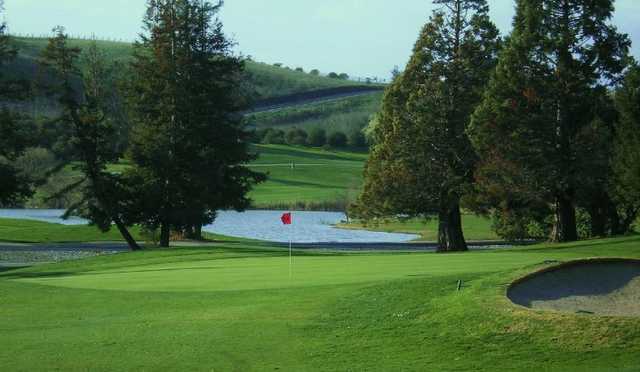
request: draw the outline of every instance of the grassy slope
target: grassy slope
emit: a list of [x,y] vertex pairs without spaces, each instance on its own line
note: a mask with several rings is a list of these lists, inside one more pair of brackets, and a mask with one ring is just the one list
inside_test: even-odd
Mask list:
[[[427,254],[296,254],[293,278],[289,279],[286,252],[246,243],[228,243],[205,249],[179,249],[126,254],[0,273],[2,333],[0,340],[0,363],[6,370],[138,370],[143,369],[190,370],[420,370],[627,370],[635,370],[640,359],[640,319],[611,318],[529,311],[510,304],[504,295],[507,282],[544,265],[546,259],[566,260],[596,256],[640,257],[640,237],[501,251],[445,255]],[[455,292],[457,279],[466,281],[462,292]]]
[[[372,231],[377,231],[395,233],[407,233],[421,235],[421,240],[428,241],[436,241],[438,232],[438,223],[437,219],[426,220],[420,219],[412,219],[407,221],[393,220],[386,221],[375,224],[371,224],[353,223],[340,225],[341,228],[352,229],[364,229]],[[463,229],[465,234],[465,238],[469,240],[497,240],[500,238],[492,231],[492,220],[482,217],[469,214],[463,216]]]
[[[313,202],[318,203],[342,200],[357,192],[361,184],[364,162],[367,155],[363,153],[344,151],[328,151],[320,149],[274,145],[259,145],[256,150],[260,153],[260,158],[254,164],[254,169],[269,174],[269,179],[264,185],[259,185],[251,195],[257,207],[265,207],[270,205],[289,204],[300,202]],[[292,171],[290,163],[295,161],[296,167]]]
[[379,110],[383,93],[379,92],[362,96],[350,97],[327,102],[317,103],[283,109],[275,111],[256,114],[249,118],[248,123],[251,127],[262,129],[271,127],[286,130],[293,127],[302,128],[308,131],[317,127],[323,128],[329,133],[337,131],[341,131],[347,134],[355,130],[360,130],[368,124],[372,115]]
[[[247,61],[247,70],[249,74],[248,81],[254,88],[260,98],[273,97],[333,87],[359,85],[357,83],[307,74],[252,61]],[[46,47],[47,39],[15,38],[19,51],[19,59],[7,67],[9,74],[32,78],[36,74],[35,61],[42,49]],[[98,41],[98,46],[106,55],[109,60],[123,62],[130,58],[132,51],[132,45],[127,43]],[[71,40],[69,45],[85,49],[89,48],[91,42],[87,40]]]

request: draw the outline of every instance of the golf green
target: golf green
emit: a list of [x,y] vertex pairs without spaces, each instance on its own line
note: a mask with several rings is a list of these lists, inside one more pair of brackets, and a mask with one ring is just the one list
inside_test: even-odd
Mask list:
[[[265,257],[218,259],[203,260],[164,264],[132,266],[121,269],[98,270],[79,273],[54,275],[32,278],[15,279],[21,282],[73,288],[131,291],[231,291],[305,287],[373,282],[424,276],[437,276],[461,274],[469,272],[479,258],[475,254],[441,256],[425,254],[393,255],[302,256],[293,258],[293,263],[290,268],[288,257]],[[523,257],[511,255],[485,255],[482,266],[475,267],[474,272],[479,273],[511,268],[535,262],[534,256],[523,261]]]
[[566,244],[442,255],[430,253],[365,253],[295,252],[290,278],[288,251],[249,241],[222,241],[207,247],[154,250],[100,257],[0,272],[0,366],[7,371],[116,371],[165,370],[211,371],[458,371],[547,370],[570,371],[598,370],[635,371],[640,363],[640,318],[599,316],[527,309],[512,303],[505,294],[510,283],[530,273],[562,262],[591,257],[640,258],[640,236]]

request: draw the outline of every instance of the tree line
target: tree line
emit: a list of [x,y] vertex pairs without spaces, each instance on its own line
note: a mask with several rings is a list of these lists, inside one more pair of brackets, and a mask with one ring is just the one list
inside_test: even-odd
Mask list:
[[254,131],[252,139],[254,143],[265,144],[282,144],[317,147],[338,148],[352,147],[353,148],[366,148],[367,143],[363,131],[356,129],[347,134],[341,131],[334,131],[327,134],[326,130],[322,128],[313,128],[308,132],[303,129],[294,127],[286,131],[275,128],[267,128]]
[[461,208],[493,217],[495,230],[507,239],[547,238],[555,242],[575,241],[581,237],[597,237],[623,234],[630,231],[640,209],[640,145],[638,131],[640,123],[640,69],[629,53],[631,43],[627,35],[620,33],[611,22],[614,10],[614,0],[517,0],[512,32],[502,39],[490,16],[486,0],[434,0],[437,7],[416,42],[411,60],[386,91],[381,111],[374,120],[372,153],[366,167],[364,192],[351,210],[365,220],[402,216],[438,217],[439,222],[439,251],[456,251],[468,249],[462,229]]
[[[115,67],[127,71],[126,78],[113,82],[113,69],[95,44],[85,52],[70,46],[65,29],[58,26],[39,60],[39,65],[50,77],[41,81],[42,89],[57,100],[62,110],[46,120],[45,126],[54,127],[61,138],[52,149],[66,161],[48,172],[48,176],[70,165],[83,175],[80,179],[57,192],[64,193],[78,189],[83,196],[65,212],[84,217],[105,231],[115,226],[133,249],[140,249],[127,229],[134,225],[160,231],[160,246],[168,246],[173,231],[195,238],[200,237],[202,226],[213,221],[218,210],[227,209],[243,210],[251,204],[247,194],[254,185],[265,180],[265,175],[251,170],[246,165],[257,157],[250,150],[251,133],[245,129],[242,113],[248,108],[249,100],[241,85],[245,61],[231,52],[232,42],[225,35],[218,15],[224,2],[186,0],[148,0],[140,39],[135,43],[132,62]],[[12,99],[4,100],[0,121],[1,144],[0,155],[0,204],[9,205],[32,194],[34,185],[40,182],[16,168],[15,161],[35,139],[29,129],[35,118],[11,110],[10,100],[29,99],[30,89],[17,89],[21,85],[4,79],[0,90]],[[15,58],[17,52],[2,24],[0,31],[0,61],[5,62]],[[111,172],[108,166],[125,157],[131,165],[123,172]],[[78,67],[80,58],[84,61],[82,69]]]

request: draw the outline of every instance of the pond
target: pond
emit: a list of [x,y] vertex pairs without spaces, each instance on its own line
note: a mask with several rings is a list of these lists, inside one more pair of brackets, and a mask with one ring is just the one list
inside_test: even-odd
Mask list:
[[[222,211],[212,225],[204,227],[204,231],[227,236],[277,242],[287,242],[291,239],[295,243],[401,243],[410,241],[419,237],[415,235],[383,233],[358,230],[346,230],[335,228],[334,225],[346,219],[344,213],[328,212],[293,212],[293,225],[284,226],[280,220],[283,211],[249,211],[241,213],[232,211]],[[60,210],[0,209],[0,218],[24,219],[71,225],[79,225],[86,224],[85,220],[75,217],[66,220],[60,219],[64,211]]]

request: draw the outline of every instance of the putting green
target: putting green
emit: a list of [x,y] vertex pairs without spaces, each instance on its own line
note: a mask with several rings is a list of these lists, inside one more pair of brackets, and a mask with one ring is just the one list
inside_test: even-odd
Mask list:
[[475,273],[487,272],[516,267],[522,264],[523,255],[483,255],[484,265],[478,267],[476,255],[472,254],[446,256],[431,254],[418,253],[417,254],[389,255],[304,256],[294,257],[290,278],[289,271],[289,260],[288,256],[217,259],[134,266],[123,268],[72,273],[50,273],[45,276],[15,279],[15,281],[59,287],[127,291],[177,291],[181,292],[247,290],[324,286],[380,281],[425,276],[436,276],[462,274],[469,272],[471,267]]

